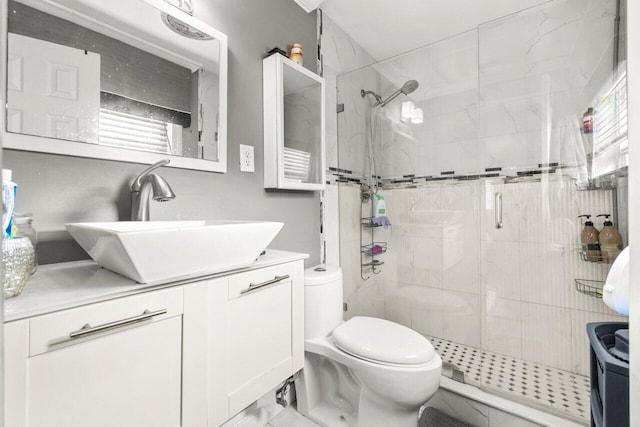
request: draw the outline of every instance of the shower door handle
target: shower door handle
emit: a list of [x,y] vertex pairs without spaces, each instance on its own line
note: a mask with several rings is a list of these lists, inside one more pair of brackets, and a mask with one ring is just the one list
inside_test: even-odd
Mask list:
[[495,226],[498,230],[499,229],[503,227],[503,216],[502,212],[503,208],[502,197],[502,193],[500,192],[496,192],[495,195]]

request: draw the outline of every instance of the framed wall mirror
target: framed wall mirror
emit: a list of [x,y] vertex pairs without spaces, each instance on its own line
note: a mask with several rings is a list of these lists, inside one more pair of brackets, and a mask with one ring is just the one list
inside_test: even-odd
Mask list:
[[226,172],[227,64],[227,36],[163,0],[119,0],[97,1],[75,0],[0,0],[7,11],[6,110],[5,148],[141,163],[150,163],[169,157],[173,167],[220,172]]

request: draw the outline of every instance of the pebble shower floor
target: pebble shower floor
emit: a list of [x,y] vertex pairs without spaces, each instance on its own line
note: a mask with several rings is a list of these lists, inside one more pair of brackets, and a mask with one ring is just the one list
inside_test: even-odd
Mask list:
[[[498,354],[436,338],[429,338],[444,363],[449,363],[464,372],[464,382],[491,391],[504,395],[526,404],[531,404],[574,419],[578,421],[588,423],[590,418],[590,383],[588,377],[539,364]],[[445,368],[442,374],[447,375]]]

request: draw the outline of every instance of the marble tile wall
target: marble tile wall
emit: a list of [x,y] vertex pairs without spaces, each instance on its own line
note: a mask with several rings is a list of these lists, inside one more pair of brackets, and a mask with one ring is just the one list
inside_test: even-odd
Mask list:
[[319,42],[321,49],[321,63],[322,75],[325,79],[326,91],[327,157],[327,167],[338,167],[338,131],[336,107],[338,103],[336,96],[336,80],[337,76],[371,65],[375,62],[373,58],[343,30],[338,26],[326,15],[320,11],[318,19],[320,30]]
[[[501,167],[537,168],[539,164],[555,163],[574,164],[584,160],[585,154],[579,127],[582,116],[612,74],[615,0],[563,0],[552,2],[483,24],[471,30],[384,61],[338,75],[336,82],[338,87],[337,102],[345,105],[345,112],[338,114],[338,156],[340,167],[365,175],[369,174],[367,125],[370,99],[360,99],[360,89],[374,90],[384,98],[412,78],[420,83],[415,93],[400,97],[383,108],[376,108],[375,113],[385,125],[375,143],[377,174],[386,177],[438,175],[443,171],[455,171],[457,175],[484,172],[486,168]],[[404,123],[399,119],[402,101],[411,101],[424,111],[424,122],[420,124]]]
[[[337,115],[339,145],[338,143],[338,168],[347,170],[359,175],[368,176],[370,172],[370,155],[371,151],[368,146],[369,130],[368,124],[372,117],[381,118],[380,126],[384,128],[384,117],[380,117],[377,110],[372,110],[370,106],[373,99],[369,96],[362,98],[360,94],[361,89],[379,92],[379,87],[382,79],[375,69],[368,67],[357,71],[338,76],[337,101],[344,106],[344,111]],[[375,160],[380,163],[381,157],[376,155]],[[380,171],[376,170],[376,174],[381,175]]]
[[[478,31],[475,29],[372,66],[385,78],[381,87],[383,97],[401,86],[406,80],[415,79],[420,83],[415,93],[400,97],[380,110],[394,125],[393,137],[376,144],[382,177],[395,177],[411,174],[419,176],[438,174],[442,171],[477,171],[479,167],[478,160],[477,126],[478,78]],[[400,120],[401,104],[406,101],[410,101],[423,110],[424,120],[422,124],[404,123]]]
[[[338,138],[337,91],[336,81],[337,76],[375,63],[374,59],[345,32],[328,17],[318,10],[319,42],[321,49],[320,69],[325,80],[326,106],[326,162],[327,168],[338,169]],[[325,190],[321,195],[322,210],[321,259],[327,263],[336,265],[340,264],[340,247],[339,242],[340,230],[338,196],[338,188],[334,181],[330,180]],[[362,140],[358,139],[360,146],[360,151],[349,155],[342,156],[343,160],[351,157],[357,159],[362,155],[364,147]]]
[[529,10],[484,24],[479,27],[479,87],[478,134],[482,168],[511,165],[518,166],[552,162],[571,163],[577,161],[574,135],[579,135],[579,121],[613,71],[613,34],[616,2],[612,0],[565,0]]
[[[344,104],[345,112],[338,114],[339,156],[340,168],[364,175],[369,175],[368,123],[372,114],[377,124],[374,140],[376,174],[385,177],[403,176],[407,174],[426,175],[446,170],[461,170],[474,171],[478,169],[477,134],[478,62],[477,58],[478,32],[473,30],[401,56],[338,76],[338,102]],[[385,99],[409,80],[417,80],[419,85],[416,91],[406,96],[402,95],[384,107],[369,108],[374,98],[361,99],[360,89],[373,90]],[[405,101],[410,101],[424,112],[424,124],[405,123],[400,120],[401,104]]]

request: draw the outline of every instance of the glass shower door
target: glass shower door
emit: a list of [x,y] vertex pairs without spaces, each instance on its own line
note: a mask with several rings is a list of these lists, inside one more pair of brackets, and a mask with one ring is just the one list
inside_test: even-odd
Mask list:
[[[586,322],[601,320],[621,320],[593,294],[580,293],[576,286],[576,279],[601,286],[610,266],[604,262],[585,262],[581,254],[579,215],[613,214],[617,209],[617,180],[595,180],[590,167],[597,124],[589,125],[594,110],[602,111],[601,103],[624,64],[618,60],[621,49],[616,43],[616,1],[588,2],[566,0],[542,5],[479,26],[478,138],[482,168],[495,171],[498,177],[482,180],[480,193],[481,227],[481,346],[483,350],[481,384],[484,389],[583,422],[589,420],[589,347],[585,329]],[[603,227],[599,217],[595,226]]]

